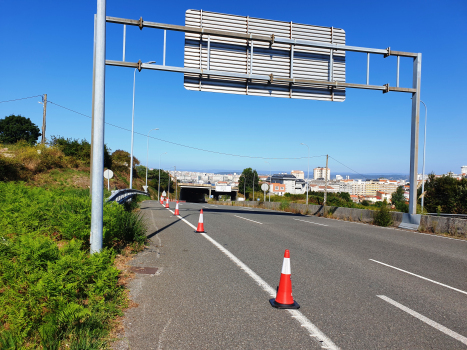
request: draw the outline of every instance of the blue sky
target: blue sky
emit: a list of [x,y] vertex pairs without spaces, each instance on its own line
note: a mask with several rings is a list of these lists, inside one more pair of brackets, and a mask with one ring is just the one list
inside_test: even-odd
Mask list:
[[[409,173],[411,100],[409,94],[347,89],[347,98],[343,103],[220,94],[184,90],[182,74],[142,70],[136,77],[135,131],[145,134],[152,128],[161,129],[150,134],[168,141],[219,152],[257,157],[284,158],[307,157],[307,150],[300,142],[309,144],[311,157],[328,154],[359,173]],[[107,15],[111,16],[183,25],[186,9],[195,9],[324,26],[332,26],[345,29],[347,45],[415,52],[423,53],[421,97],[428,107],[426,172],[444,173],[448,171],[460,172],[460,165],[467,165],[467,108],[465,85],[467,78],[467,1],[336,1],[332,2],[304,1],[277,2],[263,1],[174,1],[109,1],[107,5]],[[0,8],[0,101],[8,100],[47,93],[50,101],[87,115],[91,115],[93,16],[96,11],[96,1],[2,1]],[[162,158],[162,167],[189,170],[234,170],[252,167],[264,172],[307,168],[307,160],[269,160],[235,157],[194,150],[150,139],[149,167],[158,167],[160,153],[167,152]],[[106,67],[106,122],[131,129],[133,68]],[[162,30],[128,27],[126,61],[162,61]],[[47,113],[47,136],[53,135],[90,140],[91,120],[49,103]],[[396,86],[396,58],[371,55],[370,84]],[[40,126],[42,122],[42,107],[36,98],[0,104],[0,118],[12,114],[22,114]],[[347,53],[347,82],[366,83],[366,54]],[[107,24],[107,59],[121,59],[122,43],[122,25]],[[168,32],[167,65],[183,65],[183,33]],[[130,132],[106,125],[105,141],[112,150],[121,149],[130,150]],[[412,86],[412,60],[401,58],[401,86]],[[146,136],[135,135],[135,156],[146,164]],[[331,174],[350,171],[330,158]],[[325,165],[325,157],[310,158],[310,168]],[[420,146],[423,142],[424,110],[421,106]],[[271,125],[284,124],[283,132],[271,133]],[[421,173],[422,150],[421,146],[419,168]]]

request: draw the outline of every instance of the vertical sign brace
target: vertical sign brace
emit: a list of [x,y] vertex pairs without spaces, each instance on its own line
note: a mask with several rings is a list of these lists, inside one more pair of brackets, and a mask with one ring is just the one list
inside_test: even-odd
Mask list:
[[370,53],[367,53],[367,70],[366,85],[369,85],[369,77],[370,61]]
[[[248,66],[249,57],[250,45],[250,40],[247,39],[246,42],[246,74],[251,74],[251,67]],[[247,16],[246,19],[246,34],[249,34],[249,16]],[[249,81],[249,79],[246,79],[246,95],[250,94],[249,93],[249,89],[248,87]]]
[[324,191],[323,206],[323,210],[325,211],[324,205],[325,206],[326,206],[327,200],[327,195],[328,177],[328,155],[326,155],[326,161],[325,178],[325,187]]
[[410,173],[409,177],[410,187],[409,210],[409,215],[413,215],[417,214],[417,183],[418,153],[419,123],[420,101],[421,70],[421,60],[422,56],[420,52],[415,59],[414,57],[413,68],[413,86],[416,90],[416,92],[412,94],[412,107],[411,130],[410,168]]
[[396,87],[399,87],[399,81],[400,65],[400,56],[397,56],[397,72]]
[[91,143],[90,166],[90,194],[92,194],[92,182],[93,154],[93,146],[94,124],[94,113],[95,91],[95,78],[96,56],[96,22],[97,22],[96,18],[96,14],[94,14],[94,31],[93,54],[93,66],[92,89],[92,115],[91,119],[92,124],[91,131]]
[[123,27],[123,56],[122,61],[125,62],[125,58],[126,44],[126,24],[124,24]]
[[[199,47],[200,54],[199,69],[202,70],[202,56],[203,52],[202,51],[202,46],[203,36],[201,33],[199,37],[200,38],[200,42]],[[204,11],[200,10],[200,27],[203,28],[203,12]],[[201,84],[202,74],[200,74],[199,77],[199,91],[201,91],[202,83]]]
[[[334,81],[333,74],[333,54],[334,50],[332,48],[330,51],[329,74],[329,81]],[[334,101],[334,88],[335,87],[331,86],[331,100]],[[331,44],[333,44],[333,27],[331,27]]]
[[165,66],[166,58],[166,30],[164,30],[164,34],[163,49],[163,66]]
[[[295,45],[291,43],[290,48],[290,78],[293,79],[293,65],[294,53],[294,49]],[[289,82],[289,97],[292,98],[293,91],[292,89],[293,85],[292,81],[290,84]],[[290,39],[292,39],[293,29],[293,24],[291,20],[290,25]]]
[[207,70],[210,70],[210,35],[208,35],[207,52]]
[[45,144],[46,138],[45,133],[46,135],[46,114],[47,98],[47,94],[44,94],[43,97],[43,118],[42,129],[42,133],[41,144]]
[[102,250],[103,230],[103,203],[104,199],[103,192],[104,183],[102,174],[104,161],[103,157],[104,153],[104,134],[105,112],[105,66],[106,32],[106,0],[97,0],[96,32],[95,69],[94,111],[93,128],[93,155],[92,178],[92,196],[91,219],[91,254],[100,252]]

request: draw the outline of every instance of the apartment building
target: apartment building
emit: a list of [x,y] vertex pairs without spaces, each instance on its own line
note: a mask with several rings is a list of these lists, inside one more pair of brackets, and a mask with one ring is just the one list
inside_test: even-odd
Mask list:
[[305,179],[305,175],[303,171],[297,170],[292,170],[291,173],[291,175],[293,175],[298,179]]
[[322,167],[318,167],[313,169],[313,179],[325,179],[327,176],[327,180],[330,180],[331,176],[331,173],[329,168]]

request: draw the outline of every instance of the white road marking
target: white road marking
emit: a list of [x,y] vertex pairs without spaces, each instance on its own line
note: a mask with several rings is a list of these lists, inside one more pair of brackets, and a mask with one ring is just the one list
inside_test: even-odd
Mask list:
[[249,221],[259,224],[263,224],[263,223],[249,219],[245,218],[240,216],[234,215],[235,217],[243,219]]
[[[258,275],[239,259],[220,244],[205,233],[198,233],[209,241],[234,262],[239,267],[244,271],[271,297],[276,297],[276,290],[269,285]],[[305,328],[309,332],[310,336],[316,338],[321,344],[322,348],[334,350],[339,350],[339,347],[335,344],[316,326],[304,315],[299,311],[295,309],[286,309],[292,317],[300,323],[301,327]],[[196,230],[196,227],[185,219],[180,216],[177,217],[179,218],[189,226]],[[169,211],[173,213],[173,211],[169,209]]]
[[403,272],[417,277],[428,281],[442,286],[456,291],[467,295],[467,292],[450,286],[433,280],[427,278],[410,272],[393,266],[377,261],[373,259],[369,259],[369,260],[380,264],[397,270]]
[[295,219],[293,220],[300,221],[313,224],[324,226],[329,226],[327,225],[318,223],[304,220],[299,219]]
[[467,338],[455,332],[436,322],[426,317],[395,301],[383,295],[376,295],[380,298],[402,310],[431,326],[459,341],[466,345],[467,345]]

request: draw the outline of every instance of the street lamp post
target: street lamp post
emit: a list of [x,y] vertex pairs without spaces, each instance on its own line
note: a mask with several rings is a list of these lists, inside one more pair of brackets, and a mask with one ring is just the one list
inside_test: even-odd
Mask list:
[[307,206],[309,202],[308,201],[308,191],[309,175],[309,156],[310,150],[308,145],[304,143],[301,143],[301,145],[305,145],[308,149],[308,170],[307,175],[306,190],[307,194],[306,199],[306,204]]
[[420,99],[420,101],[425,107],[425,116],[424,135],[424,139],[423,158],[422,177],[422,191],[421,206],[421,210],[423,214],[424,204],[424,193],[425,173],[425,163],[426,143],[426,137],[427,117],[427,108],[426,104],[422,101]]
[[272,179],[271,170],[271,166],[269,162],[265,161],[265,163],[269,164],[270,170],[270,178],[269,193],[269,203],[270,201],[271,187]]
[[159,169],[159,173],[158,188],[158,199],[160,199],[160,173],[161,161],[161,157],[163,154],[167,154],[167,152],[162,153],[160,154]]
[[253,170],[253,201],[255,201],[254,191],[255,185],[255,173]]
[[157,128],[153,128],[155,129],[151,129],[148,133],[147,138],[147,154],[146,171],[146,188],[147,190],[148,182],[148,161],[149,145],[149,133],[154,130],[160,130]]
[[[135,96],[135,77],[137,68],[135,68],[134,73],[133,95],[132,112],[132,118],[131,147],[130,171],[130,189],[132,189],[133,179],[133,155],[134,135],[134,116]],[[150,62],[146,62],[149,64],[155,63],[155,61],[148,61]]]

